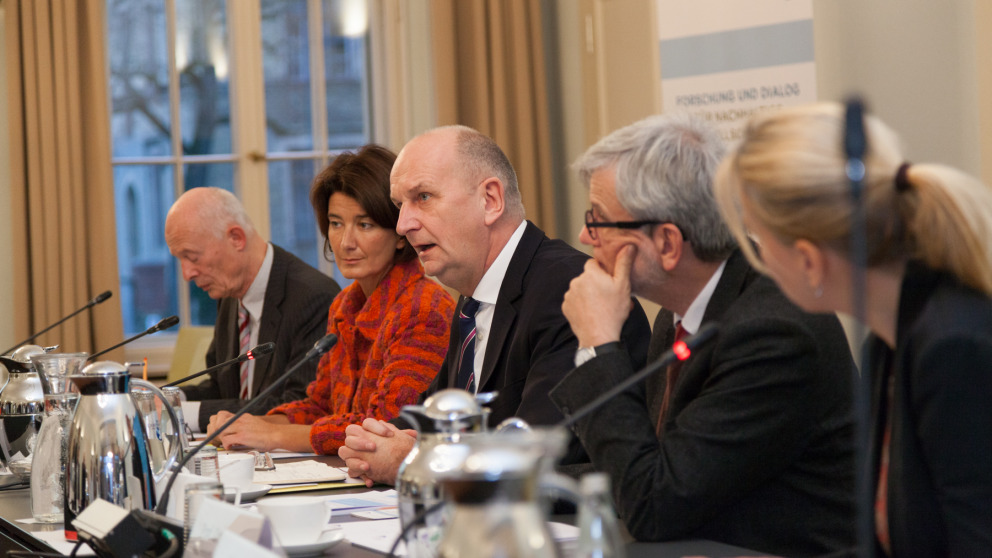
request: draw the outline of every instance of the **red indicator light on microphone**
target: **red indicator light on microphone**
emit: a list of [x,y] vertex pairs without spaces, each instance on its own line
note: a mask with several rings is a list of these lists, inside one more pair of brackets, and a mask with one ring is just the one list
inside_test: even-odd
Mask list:
[[246,353],[248,360],[254,360],[254,355],[251,350]]
[[684,341],[678,341],[672,345],[672,350],[675,355],[680,361],[684,361],[688,359],[691,355],[691,351]]

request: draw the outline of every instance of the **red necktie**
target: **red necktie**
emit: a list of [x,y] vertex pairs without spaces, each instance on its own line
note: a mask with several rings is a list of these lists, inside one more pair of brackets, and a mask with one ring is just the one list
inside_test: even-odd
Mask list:
[[[666,386],[658,421],[657,430],[659,437],[664,431],[664,422],[670,406],[673,391],[681,369],[683,361],[679,360],[668,366],[666,373]],[[681,341],[687,334],[680,321],[676,324],[674,342]]]
[[[238,321],[240,350],[238,354],[244,354],[249,350],[250,340],[249,315],[247,310],[243,305],[239,305]],[[240,364],[240,398],[244,400],[249,399],[249,386],[248,369],[249,361],[245,361]]]

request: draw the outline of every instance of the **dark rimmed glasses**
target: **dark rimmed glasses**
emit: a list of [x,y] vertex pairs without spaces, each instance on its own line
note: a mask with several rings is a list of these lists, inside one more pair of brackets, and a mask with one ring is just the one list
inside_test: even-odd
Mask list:
[[632,221],[610,222],[600,222],[596,221],[592,209],[585,211],[585,223],[590,239],[595,241],[599,238],[596,229],[601,227],[625,229],[635,229],[650,225],[656,225],[669,223],[665,221],[652,220]]

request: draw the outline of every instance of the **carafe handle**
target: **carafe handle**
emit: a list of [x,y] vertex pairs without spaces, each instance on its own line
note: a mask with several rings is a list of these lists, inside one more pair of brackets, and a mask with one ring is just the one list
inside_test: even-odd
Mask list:
[[179,438],[181,431],[180,424],[177,416],[163,393],[160,389],[149,382],[133,378],[130,381],[131,386],[136,386],[147,389],[153,393],[162,403],[168,414],[173,425],[173,435],[174,439],[170,446],[170,453],[163,465],[161,472],[152,471],[155,483],[161,482],[177,462],[181,447],[181,443]]
[[546,472],[540,475],[538,483],[538,490],[541,495],[551,500],[563,500],[571,503],[578,507],[581,501],[581,495],[579,489],[578,483],[572,478],[563,474]]

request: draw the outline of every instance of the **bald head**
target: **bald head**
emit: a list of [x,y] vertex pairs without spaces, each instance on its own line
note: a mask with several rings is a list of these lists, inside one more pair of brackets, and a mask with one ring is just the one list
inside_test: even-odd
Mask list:
[[438,278],[441,282],[469,297],[486,271],[525,217],[513,169],[503,152],[491,139],[472,129],[462,126],[448,126],[434,129],[414,138],[401,151],[391,172],[391,198],[401,208],[396,231],[404,235],[417,252],[427,273]]
[[233,194],[220,188],[204,187],[186,191],[171,207],[165,221],[165,238],[171,253],[179,260],[185,280],[194,282],[214,299],[229,297],[241,298],[251,284],[265,256],[266,242],[257,233],[239,200]]

